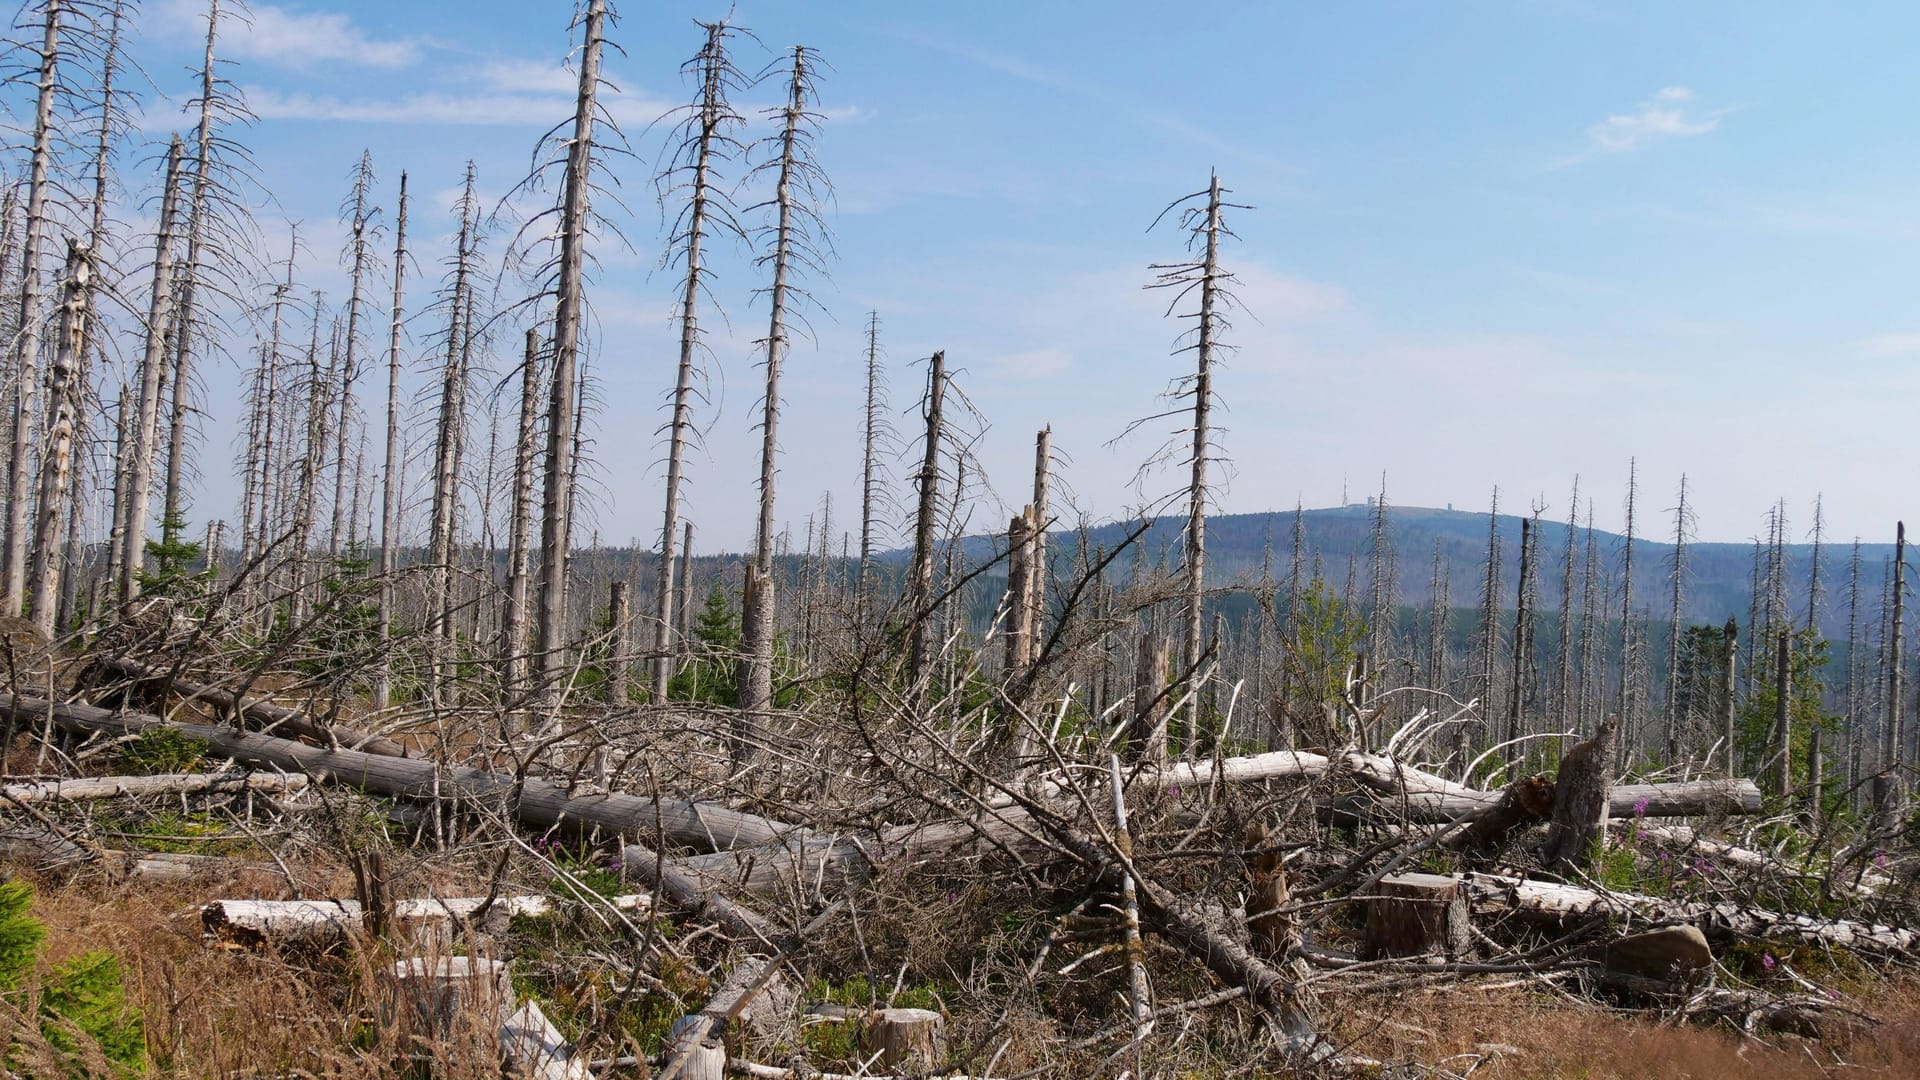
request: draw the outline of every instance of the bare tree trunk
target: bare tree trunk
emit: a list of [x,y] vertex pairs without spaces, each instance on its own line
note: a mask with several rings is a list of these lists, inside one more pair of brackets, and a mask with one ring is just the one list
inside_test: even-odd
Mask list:
[[690,520],[683,523],[683,537],[680,556],[681,564],[678,585],[681,591],[678,609],[679,624],[675,647],[675,657],[685,657],[691,653],[694,636],[694,583],[693,579],[694,561],[693,547],[694,525]]
[[1164,637],[1157,631],[1145,630],[1139,639],[1134,670],[1134,703],[1132,727],[1128,743],[1130,755],[1134,761],[1144,761],[1157,767],[1165,764],[1168,758],[1165,724],[1168,674],[1168,649]]
[[1609,815],[1613,755],[1611,745],[1619,720],[1611,715],[1601,722],[1594,737],[1575,746],[1563,760],[1555,787],[1555,798],[1546,853],[1549,868],[1560,872],[1575,868],[1582,873],[1592,873],[1598,846],[1604,843]]
[[1047,540],[1050,523],[1051,425],[1039,430],[1036,439],[1036,453],[1032,519],[1034,527],[1031,547],[1030,566],[1031,582],[1027,589],[1028,607],[1026,620],[1030,655],[1037,657],[1045,639],[1049,603],[1047,592],[1050,567]]
[[584,263],[593,157],[595,113],[608,0],[586,0],[574,132],[568,149],[560,227],[560,251],[553,338],[554,360],[548,415],[542,530],[542,572],[537,627],[540,686],[549,693],[565,663],[567,571],[570,542],[579,348],[584,297]]
[[1726,652],[1724,677],[1723,734],[1727,762],[1728,776],[1733,777],[1740,775],[1737,742],[1737,683],[1738,623],[1730,615],[1723,630]]
[[400,422],[401,336],[403,327],[408,175],[403,170],[399,182],[392,294],[388,340],[389,385],[387,399],[384,465],[382,481],[382,510],[378,572],[380,577],[377,631],[380,654],[374,699],[375,711],[383,711],[391,706],[392,674],[392,609],[397,601],[394,577],[397,570],[401,496],[404,465]]
[[120,595],[124,603],[132,603],[140,594],[157,437],[161,376],[168,361],[167,344],[174,307],[171,296],[173,273],[172,253],[183,148],[177,136],[170,145],[157,235],[144,352],[140,369],[141,392],[127,481],[126,514],[121,561]]
[[429,550],[428,630],[434,655],[430,682],[433,702],[443,705],[454,634],[453,624],[456,542],[455,531],[464,433],[470,313],[474,295],[471,280],[478,212],[474,164],[469,161],[464,192],[459,205],[461,222],[456,245],[454,277],[450,299],[437,426]]
[[[1222,190],[1216,173],[1210,180],[1204,231],[1205,253],[1199,279],[1200,301],[1195,352],[1196,367],[1193,388],[1193,433],[1188,515],[1184,547],[1185,631],[1183,661],[1189,678],[1198,679],[1203,652],[1206,543],[1205,538],[1205,516],[1209,487],[1208,468],[1211,443],[1212,370],[1218,329],[1216,310],[1222,275],[1218,259],[1219,240],[1223,228],[1221,220]],[[1200,697],[1197,683],[1189,687],[1183,735],[1190,745],[1198,736],[1200,725]]]
[[1576,545],[1577,534],[1578,480],[1576,476],[1569,509],[1560,596],[1560,619],[1556,659],[1555,708],[1558,727],[1564,732],[1578,724],[1574,695],[1575,638],[1574,633]]
[[1772,746],[1772,767],[1773,795],[1784,805],[1789,799],[1792,774],[1791,729],[1791,687],[1790,634],[1783,629],[1777,636],[1776,702]]
[[508,564],[509,583],[503,630],[507,689],[510,695],[524,687],[527,675],[526,637],[532,568],[530,544],[538,397],[540,336],[537,328],[527,330],[522,371],[522,392],[516,440],[512,501],[510,512]]
[[182,265],[178,312],[175,319],[172,400],[162,519],[163,542],[174,542],[185,512],[182,489],[190,408],[194,332],[200,321],[195,299],[201,271],[202,250],[208,225],[207,210],[211,189],[211,169],[214,150],[213,115],[219,101],[214,70],[220,0],[208,0],[207,23],[202,67],[194,171],[188,219],[186,255]]
[[1635,692],[1636,682],[1635,662],[1637,647],[1633,616],[1633,556],[1635,541],[1635,514],[1637,498],[1637,459],[1630,459],[1630,472],[1626,506],[1626,527],[1622,573],[1621,675],[1619,705],[1621,728],[1616,744],[1616,768],[1624,770],[1640,750],[1642,741],[1641,716]]
[[1874,781],[1873,800],[1877,817],[1890,821],[1898,817],[1903,805],[1903,784],[1900,774],[1904,695],[1904,617],[1905,543],[1904,522],[1898,522],[1891,585],[1892,592],[1891,611],[1886,638],[1888,642],[1886,719],[1881,741],[1880,770]]
[[1011,698],[1033,658],[1033,639],[1031,631],[1031,618],[1035,520],[1033,508],[1029,506],[1011,519],[1008,532],[1007,587],[1004,629],[1005,645],[1005,669],[1002,683]]
[[[701,333],[697,307],[704,273],[703,246],[713,210],[712,166],[734,144],[726,131],[741,120],[725,99],[736,77],[724,47],[730,27],[722,21],[703,25],[708,35],[702,50],[690,66],[699,72],[701,86],[689,124],[690,134],[679,153],[692,155],[685,228],[676,239],[683,245],[684,275],[680,314],[680,348],[669,428],[668,465],[657,570],[653,679],[653,700],[664,702],[673,666],[675,544],[679,530],[679,502],[685,457],[692,434],[692,412],[697,352]],[[722,210],[719,224],[739,231]]]
[[934,352],[931,358],[925,408],[924,456],[916,481],[918,497],[913,554],[909,586],[912,603],[910,611],[908,678],[909,693],[915,702],[922,702],[930,666],[933,625],[933,572],[936,519],[938,511],[939,461],[943,406],[946,383],[944,350]]
[[754,760],[767,712],[772,708],[772,661],[775,609],[772,560],[781,363],[788,339],[787,315],[791,272],[805,242],[804,223],[796,220],[796,200],[809,185],[808,164],[802,144],[810,77],[806,48],[795,46],[779,145],[773,235],[769,330],[766,341],[759,510],[754,561],[755,570],[743,595],[743,654],[738,677],[738,705],[732,751],[736,767]]
[[374,177],[370,152],[364,151],[355,170],[349,224],[349,243],[352,256],[343,365],[336,432],[335,477],[332,521],[329,536],[329,554],[341,555],[343,531],[348,527],[351,503],[346,499],[347,454],[352,416],[353,386],[360,373],[357,366],[360,311],[363,305],[363,288],[369,256],[368,234],[371,223],[370,190]]
[[53,111],[60,48],[61,18],[66,8],[62,0],[47,0],[37,83],[37,98],[29,176],[20,293],[11,454],[8,477],[4,581],[0,581],[0,615],[19,617],[25,603],[29,545],[28,511],[31,504],[30,461],[38,409],[34,392],[38,385],[41,326],[42,250],[54,130]]
[[629,677],[631,650],[630,627],[632,617],[628,583],[622,579],[615,579],[609,585],[609,655],[607,677],[607,700],[617,709],[626,707],[629,696]]
[[1506,762],[1513,763],[1523,756],[1518,741],[1524,733],[1524,715],[1523,700],[1530,663],[1532,604],[1531,585],[1533,570],[1532,561],[1536,534],[1532,517],[1522,517],[1521,522],[1522,530],[1519,575],[1506,728],[1502,741],[1508,744],[1505,753]]
[[70,239],[64,273],[64,293],[53,361],[49,371],[47,441],[44,449],[31,579],[33,590],[31,609],[33,623],[49,638],[54,632],[61,571],[60,555],[70,479],[75,419],[82,390],[76,377],[85,343],[84,330],[89,314],[92,252]]
[[1681,476],[1678,506],[1675,511],[1675,535],[1672,570],[1665,706],[1665,742],[1666,764],[1677,764],[1679,753],[1679,732],[1681,718],[1678,714],[1681,618],[1684,589],[1686,542],[1689,520],[1686,498],[1687,477]]
[[877,312],[870,312],[867,334],[866,391],[863,424],[863,458],[860,547],[857,587],[858,611],[865,617],[871,589],[871,564],[875,546],[876,504],[881,480],[879,472],[878,441],[886,429],[885,412],[885,386],[879,361]]

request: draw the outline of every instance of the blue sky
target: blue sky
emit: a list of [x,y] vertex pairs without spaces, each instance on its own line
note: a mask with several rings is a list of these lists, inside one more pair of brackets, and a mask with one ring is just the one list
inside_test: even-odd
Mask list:
[[[1211,168],[1250,210],[1231,217],[1242,304],[1218,384],[1233,474],[1218,503],[1232,513],[1356,501],[1385,483],[1393,503],[1481,508],[1496,484],[1507,508],[1538,499],[1560,518],[1576,473],[1602,527],[1619,527],[1629,459],[1637,459],[1647,511],[1666,509],[1684,471],[1704,539],[1740,540],[1763,530],[1767,507],[1783,496],[1799,533],[1822,492],[1831,536],[1889,539],[1920,457],[1908,432],[1920,407],[1920,311],[1914,310],[1920,203],[1920,140],[1903,104],[1920,98],[1919,7],[1537,2],[1441,4],[739,4],[731,16],[765,44],[742,43],[739,64],[755,70],[798,42],[826,56],[819,157],[835,183],[835,262],[814,288],[823,308],[790,360],[780,514],[795,530],[831,491],[837,529],[855,526],[862,327],[878,310],[904,432],[919,359],[941,347],[990,425],[978,451],[996,493],[975,514],[978,527],[1002,527],[1030,479],[1033,431],[1052,423],[1074,509],[1103,520],[1175,489],[1177,473],[1134,477],[1169,425],[1114,441],[1181,369],[1148,264],[1179,259],[1183,237],[1148,225],[1167,202],[1205,186]],[[412,175],[419,260],[432,271],[453,224],[447,209],[469,156],[491,198],[525,173],[539,135],[569,114],[567,2],[255,4],[252,28],[226,26],[222,51],[261,120],[248,135],[273,204],[259,215],[270,237],[298,218],[311,246],[300,277],[339,296],[337,210],[359,151],[372,150],[387,204],[400,169]],[[723,5],[624,4],[610,72],[635,156],[611,162],[625,209],[603,203],[631,247],[602,236],[594,292],[593,526],[607,542],[654,541],[661,474],[656,430],[673,377],[673,272],[659,269],[663,224],[650,181],[661,140],[648,123],[691,92],[677,70]],[[731,321],[714,336],[712,401],[687,505],[704,551],[749,544],[758,449],[752,345],[766,318],[745,251],[720,252],[716,292]],[[149,0],[134,49],[162,92],[185,97],[199,29],[198,0]],[[210,371],[206,514],[229,513],[234,366]],[[144,127],[158,138],[172,114],[156,103]],[[739,104],[772,104],[772,86]]]

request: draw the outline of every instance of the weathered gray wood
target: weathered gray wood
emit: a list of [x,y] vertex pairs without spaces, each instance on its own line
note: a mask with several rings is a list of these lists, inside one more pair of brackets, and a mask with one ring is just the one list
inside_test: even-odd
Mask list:
[[[217,899],[202,906],[202,934],[210,940],[243,947],[332,945],[344,940],[363,926],[364,910],[358,899],[342,898],[303,900]],[[394,902],[389,924],[397,936],[423,947],[446,944],[455,925],[470,923],[477,916],[483,920],[476,929],[489,933],[503,933],[514,916],[543,916],[556,910],[562,902],[552,897],[536,895],[507,895],[489,899],[485,897],[415,898]],[[624,911],[642,910],[652,902],[646,894],[629,894],[611,898],[606,902]]]
[[1373,891],[1376,895],[1366,901],[1365,957],[1371,959],[1439,954],[1451,958],[1463,956],[1470,947],[1469,913],[1466,886],[1459,878],[1422,873],[1406,873],[1383,878]]
[[439,1048],[482,1045],[500,1038],[502,1020],[509,1015],[514,998],[507,967],[502,961],[464,956],[414,957],[396,962],[387,970],[382,1015],[383,1026],[411,1055],[429,1057]]
[[535,1002],[527,1001],[511,1012],[501,1024],[499,1035],[503,1054],[524,1080],[591,1080],[593,1073],[585,1061],[575,1058],[571,1046]]
[[309,781],[305,775],[267,773],[213,774],[186,773],[139,776],[116,776],[37,781],[0,786],[0,807],[8,804],[23,805],[50,802],[70,802],[128,797],[135,798],[166,795],[251,792],[268,793],[289,793],[304,789]]
[[653,834],[657,828],[669,843],[702,849],[767,844],[798,831],[796,827],[708,802],[620,793],[574,796],[561,784],[536,779],[516,780],[512,775],[467,767],[441,768],[426,760],[380,756],[358,751],[327,749],[271,736],[206,725],[168,722],[149,714],[120,713],[80,703],[53,704],[42,700],[0,694],[0,714],[36,722],[50,714],[62,729],[79,734],[128,735],[159,724],[207,743],[214,752],[248,765],[304,773],[320,782],[341,784],[374,794],[420,799],[454,797],[500,803],[528,826],[598,827],[613,834]]
[[1604,843],[1611,806],[1609,800],[1612,775],[1612,742],[1619,718],[1610,715],[1602,721],[1595,736],[1575,746],[1564,758],[1555,785],[1555,798],[1545,857],[1547,867],[1558,870],[1574,868],[1584,873],[1592,870],[1596,846]]

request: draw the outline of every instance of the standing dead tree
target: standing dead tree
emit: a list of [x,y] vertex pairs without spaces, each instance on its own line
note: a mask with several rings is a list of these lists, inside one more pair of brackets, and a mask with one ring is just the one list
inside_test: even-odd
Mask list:
[[86,345],[84,333],[90,312],[92,252],[70,239],[63,278],[63,293],[53,360],[49,370],[47,420],[31,574],[33,593],[30,608],[34,624],[49,637],[54,633],[61,572],[60,550],[65,529],[76,419],[82,394],[79,372]]
[[541,543],[541,572],[537,625],[538,670],[543,691],[551,691],[565,664],[567,580],[574,494],[577,411],[579,407],[580,355],[584,308],[586,243],[590,232],[590,202],[596,153],[596,123],[603,119],[597,105],[606,28],[612,16],[608,0],[588,0],[579,21],[582,33],[576,106],[566,156],[555,261],[553,363],[547,414]]
[[812,150],[820,119],[814,82],[817,62],[805,46],[793,47],[785,107],[774,112],[781,120],[780,134],[762,142],[771,156],[754,171],[774,177],[775,197],[754,208],[771,211],[773,222],[759,230],[766,248],[758,261],[772,273],[766,290],[770,311],[763,361],[765,380],[761,425],[762,445],[754,558],[746,576],[742,607],[743,653],[737,676],[738,709],[731,753],[737,765],[753,759],[764,717],[773,705],[772,679],[775,605],[773,550],[781,365],[790,340],[791,306],[812,300],[797,279],[820,270],[827,230],[818,209],[830,189]]
[[888,449],[898,438],[888,419],[887,384],[880,356],[878,312],[869,312],[867,331],[865,399],[862,423],[863,453],[860,546],[856,591],[860,613],[865,616],[872,589],[871,572],[881,515],[890,505],[884,467]]
[[402,371],[401,339],[404,323],[404,288],[406,261],[407,175],[402,171],[399,182],[388,344],[388,383],[379,560],[380,592],[377,632],[380,660],[376,679],[374,703],[376,710],[384,710],[390,705],[392,681],[391,662],[388,651],[392,635],[392,609],[396,599],[393,577],[396,572],[403,486],[400,474],[404,466],[400,408],[400,387]]
[[176,135],[167,154],[149,297],[149,309],[144,329],[145,345],[139,368],[140,393],[123,497],[116,498],[116,505],[124,508],[119,590],[122,601],[130,604],[139,597],[144,566],[145,540],[157,443],[162,376],[167,359],[167,346],[174,308],[171,295],[174,273],[173,254],[183,151],[180,139]]
[[1899,772],[1901,765],[1904,686],[1904,643],[1905,541],[1904,522],[1897,522],[1891,581],[1891,609],[1886,636],[1887,643],[1885,716],[1881,736],[1879,768],[1873,783],[1873,801],[1876,817],[1888,822],[1895,820],[1902,810],[1902,785]]
[[934,617],[933,586],[943,414],[948,380],[944,350],[933,353],[928,368],[928,386],[924,399],[925,429],[922,466],[916,475],[917,505],[912,558],[909,576],[910,619],[907,679],[911,700],[921,703],[930,671]]
[[434,700],[442,703],[454,639],[453,610],[461,459],[464,447],[479,234],[479,221],[475,166],[469,161],[462,195],[455,207],[460,223],[443,301],[447,327],[443,340],[444,358],[439,378],[428,561],[430,570],[427,623],[435,654],[432,682]]
[[54,112],[62,45],[62,20],[68,6],[60,0],[47,0],[41,12],[42,41],[37,54],[35,114],[27,189],[25,228],[20,277],[17,334],[12,347],[14,390],[5,524],[4,579],[0,581],[0,615],[19,617],[26,599],[31,493],[31,459],[38,408],[36,393],[40,379],[41,303],[43,246],[46,229],[55,131]]
[[337,557],[342,553],[342,541],[349,524],[351,504],[346,497],[348,468],[347,455],[352,418],[353,386],[360,373],[358,367],[361,312],[366,303],[364,291],[372,253],[371,243],[378,237],[377,210],[371,200],[375,175],[371,153],[364,150],[352,173],[351,189],[341,212],[348,230],[347,248],[342,257],[350,264],[350,282],[345,318],[345,333],[337,419],[332,523],[329,535],[329,553]]
[[1686,567],[1686,542],[1692,530],[1691,511],[1687,503],[1687,477],[1683,474],[1680,481],[1678,501],[1675,511],[1675,535],[1671,563],[1671,583],[1665,703],[1665,760],[1671,764],[1678,759],[1682,720],[1679,714],[1680,699],[1679,686],[1681,623]]
[[679,355],[667,429],[668,452],[655,601],[654,650],[651,685],[655,702],[664,701],[673,668],[674,586],[674,547],[680,527],[681,493],[686,455],[695,436],[693,409],[703,332],[697,311],[710,273],[704,262],[704,244],[711,230],[739,239],[746,235],[733,214],[730,199],[716,181],[715,170],[743,149],[731,133],[745,123],[729,102],[730,94],[748,84],[729,57],[728,39],[741,31],[723,21],[702,24],[707,36],[703,49],[681,69],[697,80],[698,90],[675,132],[677,145],[669,165],[655,180],[662,201],[682,195],[686,199],[669,233],[668,258],[680,260],[684,276],[678,317],[680,326]]
[[[1183,544],[1181,583],[1183,603],[1183,669],[1191,682],[1185,694],[1184,735],[1190,744],[1199,736],[1201,712],[1199,685],[1205,642],[1206,507],[1212,495],[1210,465],[1215,456],[1217,431],[1212,421],[1214,369],[1223,352],[1222,333],[1229,328],[1226,315],[1236,304],[1231,288],[1235,277],[1219,263],[1221,240],[1235,236],[1222,217],[1227,209],[1252,209],[1224,201],[1228,192],[1213,174],[1208,188],[1173,202],[1155,219],[1156,224],[1178,209],[1179,227],[1188,233],[1189,250],[1199,249],[1193,261],[1152,265],[1156,278],[1146,287],[1172,291],[1166,314],[1194,324],[1180,335],[1174,354],[1193,353],[1194,370],[1175,379],[1163,397],[1177,407],[1130,424],[1128,432],[1155,420],[1178,416],[1190,424],[1148,461],[1142,471],[1166,461],[1178,461],[1189,468],[1189,479],[1184,491],[1187,507]],[[1191,436],[1181,461],[1180,435]]]

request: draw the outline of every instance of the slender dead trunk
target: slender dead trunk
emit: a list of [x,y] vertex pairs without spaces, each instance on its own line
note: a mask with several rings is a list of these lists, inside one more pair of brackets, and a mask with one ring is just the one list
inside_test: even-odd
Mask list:
[[54,633],[61,572],[60,552],[68,507],[67,494],[70,480],[75,421],[82,389],[77,378],[90,304],[92,252],[70,239],[66,259],[59,327],[48,382],[48,414],[31,574],[33,593],[30,607],[34,625],[49,638]]
[[865,617],[871,591],[871,567],[875,544],[876,506],[880,483],[878,445],[885,423],[885,387],[879,362],[878,314],[870,311],[867,333],[866,389],[863,419],[863,452],[861,526],[857,590],[858,611]]
[[1790,633],[1782,629],[1777,638],[1775,723],[1772,738],[1772,767],[1773,794],[1784,806],[1789,799],[1792,773],[1791,730],[1791,700]]
[[1030,566],[1031,582],[1027,589],[1028,600],[1026,620],[1031,652],[1036,658],[1044,641],[1049,607],[1047,594],[1049,569],[1047,539],[1050,522],[1051,428],[1050,424],[1039,431],[1036,438],[1036,456],[1032,515],[1034,527],[1031,548]]
[[399,182],[392,294],[388,340],[389,385],[387,397],[384,465],[382,480],[382,510],[378,572],[380,577],[377,628],[380,657],[375,688],[375,709],[382,712],[391,705],[392,669],[390,650],[392,634],[392,609],[396,601],[394,577],[398,566],[397,549],[400,522],[401,474],[404,468],[400,420],[401,336],[403,327],[408,175],[403,170]]
[[916,702],[923,701],[931,657],[933,626],[933,577],[936,520],[938,515],[939,461],[943,408],[946,383],[944,350],[933,353],[929,366],[929,378],[925,404],[925,428],[923,461],[916,478],[918,497],[914,545],[909,584],[911,597],[908,668],[907,672],[909,693]]
[[477,224],[476,169],[469,161],[461,207],[441,379],[436,434],[429,545],[430,580],[428,602],[428,629],[434,652],[432,684],[434,702],[443,703],[449,655],[452,648],[456,543],[455,533],[460,467],[465,431],[465,394],[469,317],[474,295],[470,280]]
[[679,626],[675,646],[675,658],[683,658],[691,654],[694,640],[694,581],[693,577],[694,565],[693,541],[695,528],[690,520],[683,523],[683,535],[680,558],[681,563],[678,587],[681,591],[678,607]]
[[1689,513],[1686,500],[1687,477],[1683,474],[1680,481],[1679,500],[1675,513],[1675,535],[1672,570],[1665,706],[1665,739],[1666,763],[1670,765],[1677,763],[1679,748],[1680,717],[1678,712],[1681,621],[1684,586],[1686,543]]
[[1902,809],[1904,785],[1900,776],[1904,706],[1904,610],[1905,542],[1904,522],[1897,522],[1891,587],[1892,591],[1891,610],[1886,638],[1888,645],[1886,667],[1887,691],[1885,727],[1882,732],[1880,771],[1874,782],[1873,799],[1877,816],[1890,820],[1897,817]]
[[190,409],[194,330],[200,322],[196,296],[201,271],[202,249],[205,240],[214,140],[212,129],[217,90],[214,69],[220,0],[208,0],[207,27],[204,46],[193,178],[187,228],[187,250],[182,265],[178,312],[174,327],[171,412],[162,519],[163,542],[173,543],[184,523],[183,480]]
[[66,8],[61,0],[48,0],[44,14],[32,149],[30,161],[20,289],[18,337],[15,358],[15,390],[6,515],[4,580],[0,582],[0,615],[19,617],[25,601],[29,546],[28,511],[32,501],[30,474],[38,407],[35,391],[39,383],[39,352],[41,337],[42,254],[54,130],[53,111],[60,48],[61,18]]
[[1726,752],[1728,775],[1732,777],[1740,776],[1737,743],[1737,732],[1738,624],[1733,616],[1729,616],[1723,630],[1726,653],[1724,676],[1724,699],[1722,703],[1723,738]]
[[370,191],[374,177],[370,152],[364,151],[355,171],[349,227],[352,257],[343,364],[336,429],[335,478],[332,521],[329,537],[329,553],[335,556],[342,554],[341,539],[354,503],[346,499],[347,453],[352,416],[353,386],[360,373],[357,366],[360,311],[363,305],[363,288],[370,255],[368,232],[371,224]]
[[762,418],[762,445],[754,568],[743,596],[743,654],[738,677],[738,704],[732,753],[737,766],[755,759],[765,715],[772,707],[772,671],[775,606],[772,559],[781,365],[788,342],[788,290],[800,239],[796,234],[796,199],[808,178],[795,172],[803,164],[801,140],[810,75],[806,48],[795,46],[779,144],[773,236],[769,326],[764,355],[765,383]]
[[1521,525],[1519,580],[1517,586],[1515,626],[1514,630],[1506,729],[1502,741],[1506,743],[1505,759],[1511,764],[1522,756],[1518,741],[1524,733],[1524,714],[1523,701],[1527,673],[1530,663],[1532,599],[1530,584],[1533,572],[1532,562],[1536,533],[1533,517],[1522,517]]
[[171,295],[173,275],[172,255],[183,147],[176,135],[169,149],[156,243],[143,355],[140,370],[141,387],[136,434],[130,456],[119,590],[123,602],[130,604],[140,596],[157,437],[162,373],[168,361],[167,346],[174,307]]
[[510,513],[508,562],[509,583],[503,630],[507,688],[510,694],[523,688],[527,677],[526,636],[532,567],[530,538],[534,488],[535,443],[537,438],[540,334],[536,328],[527,330],[522,370],[521,399],[516,439],[512,502]]
[[[1199,679],[1203,648],[1206,544],[1205,540],[1205,513],[1209,490],[1208,468],[1211,443],[1212,370],[1218,329],[1216,310],[1221,281],[1218,253],[1221,225],[1222,190],[1216,174],[1210,180],[1204,231],[1205,251],[1200,280],[1200,304],[1195,353],[1196,367],[1193,388],[1193,427],[1188,516],[1184,549],[1185,629],[1183,662],[1189,678]],[[1190,745],[1199,736],[1201,699],[1197,684],[1188,688],[1183,735]]]
[[565,663],[567,573],[569,557],[580,335],[584,302],[584,260],[588,228],[597,98],[608,0],[588,0],[585,10],[576,111],[566,165],[560,225],[560,248],[553,341],[554,361],[548,411],[542,530],[542,568],[537,625],[538,668],[542,689],[551,692]]

